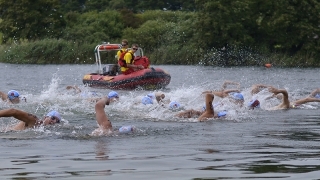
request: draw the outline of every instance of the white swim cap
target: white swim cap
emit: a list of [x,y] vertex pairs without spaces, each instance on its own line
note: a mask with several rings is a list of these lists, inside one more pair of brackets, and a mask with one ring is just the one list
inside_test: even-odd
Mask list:
[[19,97],[20,95],[18,91],[14,90],[10,90],[8,93],[8,97],[11,101],[12,100],[15,98]]
[[52,117],[56,117],[58,121],[56,122],[59,123],[60,123],[61,119],[61,117],[60,113],[54,110],[52,111],[50,111],[46,116]]
[[180,106],[179,102],[175,101],[171,101],[169,105],[170,109],[176,109],[180,108]]
[[216,115],[220,118],[221,117],[223,117],[227,115],[227,111],[221,111]]
[[134,127],[130,125],[126,126],[123,126],[119,128],[119,132],[122,133],[129,133],[133,131],[134,129]]
[[109,99],[114,98],[119,98],[119,96],[117,92],[116,91],[112,91],[108,93],[108,97]]
[[148,96],[145,96],[142,98],[142,102],[144,105],[149,104],[153,104],[153,100]]

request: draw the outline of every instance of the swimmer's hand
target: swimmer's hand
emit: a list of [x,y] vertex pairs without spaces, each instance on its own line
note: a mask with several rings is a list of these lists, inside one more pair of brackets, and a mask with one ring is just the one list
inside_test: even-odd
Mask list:
[[27,101],[26,97],[22,97],[21,101],[22,99],[23,101],[27,102]]
[[68,90],[73,88],[73,87],[69,85],[65,87],[67,88],[66,89]]

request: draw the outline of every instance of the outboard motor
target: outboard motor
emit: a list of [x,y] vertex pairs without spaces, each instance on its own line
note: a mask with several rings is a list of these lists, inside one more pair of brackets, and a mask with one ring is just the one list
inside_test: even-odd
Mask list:
[[120,71],[119,72],[119,68],[117,64],[108,64],[104,67],[103,68],[103,75],[115,76],[118,75]]

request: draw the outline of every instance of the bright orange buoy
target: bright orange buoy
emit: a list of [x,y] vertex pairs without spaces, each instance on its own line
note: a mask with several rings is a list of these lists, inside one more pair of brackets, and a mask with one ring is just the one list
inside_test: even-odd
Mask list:
[[272,64],[266,63],[268,64],[265,64],[266,69],[267,68],[271,68]]

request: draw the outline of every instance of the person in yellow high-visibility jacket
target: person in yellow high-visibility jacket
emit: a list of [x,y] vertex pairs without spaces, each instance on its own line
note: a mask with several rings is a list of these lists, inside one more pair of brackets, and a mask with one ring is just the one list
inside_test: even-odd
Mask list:
[[133,44],[131,50],[129,50],[124,56],[122,60],[120,56],[119,62],[119,66],[120,64],[122,74],[124,74],[126,75],[131,73],[135,71],[140,69],[144,69],[145,68],[141,65],[135,65],[133,64],[134,60],[134,54],[138,49],[139,48],[138,44]]

